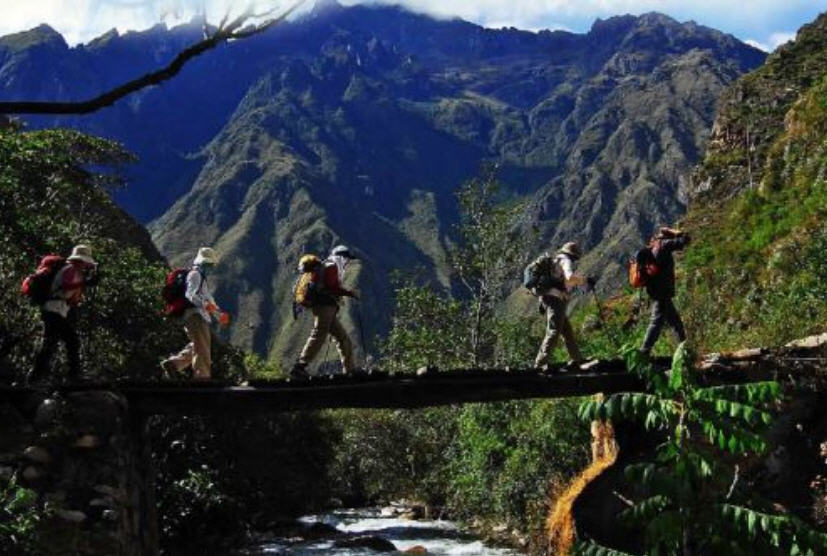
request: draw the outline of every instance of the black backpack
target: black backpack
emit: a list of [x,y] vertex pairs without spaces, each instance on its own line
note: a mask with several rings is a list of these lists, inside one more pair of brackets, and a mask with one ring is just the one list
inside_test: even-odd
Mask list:
[[555,258],[545,253],[530,263],[525,269],[523,273],[523,286],[529,290],[532,294],[538,297],[544,295],[552,288],[565,291],[565,279],[562,272],[562,268],[556,262]]

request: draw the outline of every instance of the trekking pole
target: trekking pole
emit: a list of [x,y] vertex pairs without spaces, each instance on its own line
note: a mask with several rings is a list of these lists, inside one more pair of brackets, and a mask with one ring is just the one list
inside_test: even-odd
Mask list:
[[356,303],[356,309],[357,321],[359,329],[362,346],[363,355],[367,364],[367,346],[365,341],[364,330],[362,320],[361,312],[359,303]]

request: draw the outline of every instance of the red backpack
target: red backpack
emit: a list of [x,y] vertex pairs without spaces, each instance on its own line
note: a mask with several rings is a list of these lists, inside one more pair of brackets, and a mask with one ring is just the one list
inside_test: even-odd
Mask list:
[[167,274],[162,292],[162,297],[164,301],[164,312],[167,317],[180,317],[186,309],[195,306],[186,298],[187,278],[191,268],[175,268]]
[[629,263],[629,283],[634,288],[641,288],[646,286],[650,278],[658,275],[660,271],[653,249],[648,246],[639,250]]
[[42,305],[51,299],[52,295],[52,285],[57,274],[66,263],[66,258],[55,254],[51,254],[43,257],[34,273],[27,276],[23,281],[21,287],[21,294],[29,298],[32,304],[38,305]]

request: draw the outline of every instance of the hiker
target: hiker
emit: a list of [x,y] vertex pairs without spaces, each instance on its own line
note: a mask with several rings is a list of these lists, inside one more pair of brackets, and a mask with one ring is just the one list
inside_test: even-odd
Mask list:
[[527,267],[524,285],[540,298],[540,312],[545,313],[547,322],[545,336],[542,342],[534,363],[535,368],[547,368],[550,363],[550,357],[559,337],[563,336],[568,353],[573,362],[582,362],[582,357],[576,342],[570,322],[566,313],[570,293],[573,288],[588,282],[592,288],[595,281],[574,273],[575,262],[581,257],[581,250],[575,242],[567,242],[553,257],[547,251]]
[[675,268],[673,252],[682,250],[689,244],[691,239],[689,235],[680,230],[667,227],[661,227],[658,233],[648,242],[656,270],[646,278],[646,291],[652,301],[652,307],[649,325],[640,351],[646,355],[650,353],[660,334],[664,324],[668,324],[673,330],[679,342],[683,342],[686,338],[684,326],[673,302],[673,298],[675,294]]
[[213,298],[208,281],[208,276],[218,261],[217,255],[211,247],[202,247],[198,251],[191,268],[186,272],[186,285],[184,293],[185,305],[180,316],[184,323],[184,329],[190,341],[181,351],[162,361],[160,365],[167,377],[172,377],[192,365],[194,380],[211,380],[211,337],[210,324],[214,316],[223,327],[229,325],[230,317],[228,313],[220,310]]
[[306,378],[308,365],[320,351],[329,333],[333,338],[338,350],[344,373],[350,373],[354,367],[352,343],[338,317],[339,308],[339,299],[344,296],[358,299],[358,294],[343,287],[342,282],[346,268],[351,260],[356,259],[345,245],[339,245],[332,250],[330,256],[320,264],[320,280],[313,293],[312,300],[306,304],[311,310],[314,316],[313,329],[296,363],[290,371],[291,378]]
[[[97,283],[97,263],[92,257],[91,247],[82,244],[74,247],[69,257],[64,260],[60,257],[54,256],[45,257],[38,271],[48,280],[41,306],[41,316],[44,326],[44,338],[33,367],[27,377],[27,383],[38,383],[49,371],[53,357],[58,347],[59,342],[63,342],[66,348],[70,380],[81,379],[80,342],[76,327],[76,307],[82,303],[84,297],[85,289]],[[54,265],[52,271],[47,268],[50,263]]]

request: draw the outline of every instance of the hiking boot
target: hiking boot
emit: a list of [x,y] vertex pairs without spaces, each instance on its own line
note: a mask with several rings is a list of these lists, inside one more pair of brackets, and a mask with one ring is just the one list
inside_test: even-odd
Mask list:
[[173,380],[179,378],[180,374],[178,370],[173,361],[166,359],[159,363],[163,373],[163,378]]
[[293,380],[305,380],[310,378],[310,376],[306,369],[306,364],[300,363],[296,363],[291,369],[289,373],[289,378]]

